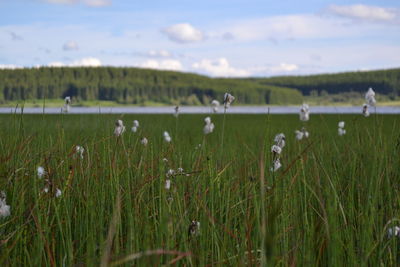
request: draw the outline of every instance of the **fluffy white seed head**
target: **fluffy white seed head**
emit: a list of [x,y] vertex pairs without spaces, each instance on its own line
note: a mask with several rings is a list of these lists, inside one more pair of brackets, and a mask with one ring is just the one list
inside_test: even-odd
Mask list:
[[139,127],[139,121],[138,120],[134,120],[133,123],[134,128],[135,127]]
[[271,152],[278,154],[281,154],[282,150],[282,148],[276,145],[273,145],[271,148]]
[[203,129],[203,133],[207,135],[208,134],[212,133],[215,127],[214,123],[209,123],[211,124],[206,124]]
[[137,132],[138,128],[139,127],[133,126],[131,129],[132,132],[135,133]]
[[76,149],[76,154],[78,154],[81,158],[82,160],[84,156],[83,156],[85,151],[84,147],[77,145],[75,149]]
[[125,126],[123,125],[123,121],[121,120],[117,120],[115,124],[116,126],[114,131],[114,135],[117,136],[117,137],[122,135],[125,131]]
[[301,131],[296,130],[295,132],[296,136],[297,141],[298,140],[302,140],[304,135],[305,134]]
[[345,122],[344,121],[340,121],[338,124],[339,129],[340,128],[344,128],[345,126]]
[[58,188],[57,188],[55,193],[55,197],[58,197],[56,198],[61,197],[62,193],[62,191]]
[[346,134],[346,130],[342,128],[338,128],[338,135],[341,136],[345,135]]
[[362,112],[365,117],[368,117],[370,114],[368,109],[368,105],[367,104],[363,104],[363,107]]
[[275,142],[277,146],[281,147],[282,149],[285,145],[285,135],[282,133],[278,134],[277,134],[274,139]]
[[211,118],[210,117],[206,117],[204,120],[206,124],[210,124],[211,122]]
[[38,178],[42,178],[46,173],[46,172],[42,166],[40,166],[37,168],[37,172]]
[[145,146],[147,146],[148,142],[148,139],[145,137],[144,136],[141,140],[141,144]]
[[273,165],[270,170],[273,172],[276,172],[280,167],[281,169],[282,164],[281,166],[280,159],[278,158],[274,160]]
[[168,178],[165,182],[165,189],[168,190],[170,189],[171,185],[171,180],[169,179]]
[[369,88],[365,96],[365,99],[368,105],[373,106],[375,106],[376,102],[375,97],[375,93],[372,88]]
[[390,228],[387,230],[387,232],[389,238],[396,237],[400,237],[400,228],[399,226],[395,226]]
[[303,121],[308,121],[309,119],[309,106],[307,104],[303,104],[300,110],[299,116],[300,114],[300,120]]
[[229,93],[225,93],[224,96],[224,101],[223,101],[225,109],[229,107],[230,107],[230,105],[234,102],[235,98],[234,96],[233,96]]

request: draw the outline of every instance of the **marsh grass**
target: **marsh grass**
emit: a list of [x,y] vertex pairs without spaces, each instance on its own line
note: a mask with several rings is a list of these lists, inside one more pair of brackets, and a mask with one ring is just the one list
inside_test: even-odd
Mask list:
[[[399,264],[398,238],[387,238],[387,228],[400,224],[399,217],[400,148],[399,117],[394,115],[375,115],[365,118],[361,115],[312,115],[306,126],[311,138],[296,142],[294,131],[303,127],[297,115],[213,115],[212,119],[216,126],[214,133],[204,136],[202,132],[204,115],[179,115],[179,129],[176,118],[170,115],[12,115],[0,115],[0,190],[7,192],[7,202],[11,207],[11,216],[0,220],[0,265],[22,266],[126,265],[151,266],[170,264],[201,266],[272,265],[374,266]],[[275,135],[281,132],[286,135],[286,145],[281,157],[282,168],[274,173],[270,172],[272,157],[270,150]],[[128,129],[119,139],[113,136],[114,122],[121,118],[128,127],[134,118],[140,121],[139,131],[134,134]],[[171,189],[165,190],[166,171],[182,167],[187,175],[176,175],[172,178]],[[187,235],[192,219],[200,222],[200,235]],[[341,120],[346,121],[347,135],[337,136],[337,123]],[[84,159],[74,156],[75,144],[85,147]],[[175,133],[170,144],[163,142],[162,135],[164,130]],[[43,166],[48,174],[42,179],[37,179],[37,166]],[[220,161],[221,137],[224,141],[224,160]],[[149,143],[146,147],[139,143],[142,136],[148,137]],[[50,183],[50,193],[43,193],[46,178]],[[62,197],[54,198],[56,188],[62,189]],[[222,138],[223,120],[227,124]]]

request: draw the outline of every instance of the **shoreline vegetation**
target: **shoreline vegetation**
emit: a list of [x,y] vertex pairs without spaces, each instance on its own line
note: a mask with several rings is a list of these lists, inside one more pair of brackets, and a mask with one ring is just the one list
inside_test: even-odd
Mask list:
[[380,104],[393,105],[398,105],[400,101],[400,68],[396,69],[301,76],[285,76],[265,78],[261,77],[254,78],[213,78],[196,74],[179,72],[135,68],[113,67],[42,67],[38,68],[12,69],[0,69],[0,107],[14,107],[18,104],[27,107],[55,107],[62,106],[65,97],[71,97],[71,105],[84,107],[103,106],[207,106],[215,99],[221,101],[226,91],[231,92],[239,101],[241,105],[281,105],[289,106],[307,103],[311,105],[336,106],[357,106],[362,105],[365,92],[371,87],[376,93],[377,100]]

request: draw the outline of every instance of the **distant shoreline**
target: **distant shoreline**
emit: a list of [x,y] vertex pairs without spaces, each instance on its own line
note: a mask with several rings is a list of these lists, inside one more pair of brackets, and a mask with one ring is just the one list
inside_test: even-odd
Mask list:
[[[174,106],[152,107],[140,107],[126,106],[124,107],[72,107],[68,113],[63,113],[61,107],[33,107],[34,108],[27,107],[23,109],[12,107],[0,107],[0,114],[22,114],[44,114],[63,114],[67,115],[72,114],[174,114]],[[299,106],[272,106],[268,105],[258,106],[240,106],[232,106],[227,110],[227,114],[299,114]],[[359,106],[310,106],[310,110],[311,114],[362,114],[362,108]],[[222,106],[217,113],[213,113],[212,108],[205,106],[182,106],[180,109],[180,114],[223,114],[224,110]],[[370,110],[371,114],[400,114],[400,106],[377,106],[376,108],[371,106]]]

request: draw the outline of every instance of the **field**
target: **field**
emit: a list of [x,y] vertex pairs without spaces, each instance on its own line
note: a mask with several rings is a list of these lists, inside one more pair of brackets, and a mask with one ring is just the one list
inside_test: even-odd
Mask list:
[[[387,234],[400,223],[400,117],[396,115],[372,115],[366,118],[361,115],[325,115],[311,114],[310,122],[301,122],[298,115],[230,115],[210,115],[215,127],[214,133],[203,135],[204,115],[180,115],[177,119],[171,115],[0,115],[0,189],[6,193],[11,215],[0,219],[0,266],[108,266],[130,265],[143,266],[175,265],[182,266],[238,266],[245,265],[276,266],[394,266],[400,264],[399,237]],[[282,167],[275,172],[270,171],[274,155],[271,151],[275,135],[280,133],[286,134],[286,144],[281,154]],[[117,119],[123,120],[127,129],[120,138],[112,135]],[[309,139],[296,140],[294,132],[305,126],[310,133]],[[338,136],[338,121],[345,121],[346,136]],[[130,132],[134,118],[141,122],[137,133]],[[168,131],[172,139],[171,143],[164,142],[163,131]],[[40,179],[36,171],[41,165],[46,173]],[[77,144],[86,150],[82,155],[76,153]],[[140,143],[143,136],[149,140],[147,147]],[[167,173],[171,168],[176,172],[167,178]],[[166,188],[166,179],[171,180],[170,189]],[[61,196],[55,197],[57,189],[61,189]]]

